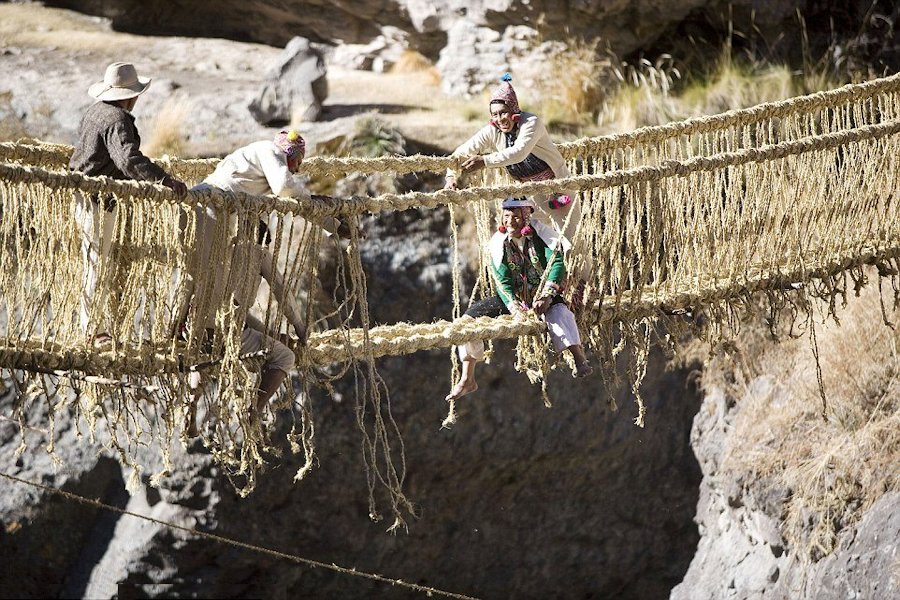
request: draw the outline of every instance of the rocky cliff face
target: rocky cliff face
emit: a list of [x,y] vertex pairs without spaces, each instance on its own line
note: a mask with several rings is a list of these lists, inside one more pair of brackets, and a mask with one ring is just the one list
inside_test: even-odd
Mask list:
[[[11,425],[0,422],[0,470],[93,497],[142,514],[305,557],[485,598],[664,598],[682,578],[698,539],[693,517],[700,474],[687,440],[699,399],[684,370],[666,371],[662,357],[653,358],[645,388],[648,405],[647,428],[633,426],[634,406],[627,394],[619,394],[620,411],[610,412],[599,377],[576,381],[566,373],[554,373],[550,384],[554,407],[544,409],[539,390],[513,370],[513,350],[508,343],[498,345],[496,362],[480,369],[480,390],[459,404],[459,421],[451,430],[440,430],[449,382],[448,351],[435,351],[379,361],[379,370],[390,388],[394,416],[404,436],[407,465],[406,493],[419,505],[421,517],[409,522],[409,533],[386,534],[387,522],[370,523],[353,406],[352,380],[341,383],[339,400],[320,393],[311,398],[316,414],[319,467],[299,485],[291,481],[298,465],[291,457],[272,466],[249,499],[239,499],[200,447],[178,452],[172,477],[158,490],[148,487],[133,497],[124,492],[122,472],[112,459],[98,457],[61,413],[55,442],[67,465],[55,472],[40,445],[42,433],[28,433],[32,448],[16,464],[11,454],[18,442]],[[402,590],[194,538],[157,525],[84,507],[3,480],[0,484],[0,558],[8,575],[0,579],[0,596],[66,596],[335,598],[408,597]],[[445,211],[409,211],[372,218],[366,250],[370,300],[376,322],[421,321],[449,315],[448,223]]]
[[[734,423],[742,409],[742,399],[732,398],[720,390],[715,390],[704,398],[692,429],[691,440],[704,475],[696,517],[702,537],[685,579],[672,591],[671,600],[716,599],[785,599],[820,600],[893,598],[900,594],[900,493],[888,493],[875,502],[855,524],[840,533],[835,551],[812,563],[805,558],[799,548],[792,547],[783,537],[785,502],[791,492],[786,486],[756,479],[749,473],[738,475],[723,473],[722,464],[729,447],[735,444]],[[751,383],[748,396],[772,393],[775,381],[762,376]]]
[[[762,2],[755,0],[632,0],[597,1],[497,0],[385,0],[377,2],[326,2],[319,0],[180,2],[129,0],[51,0],[47,5],[65,7],[110,18],[115,29],[145,34],[222,37],[282,47],[297,35],[332,48],[331,62],[345,67],[384,70],[394,64],[406,49],[416,50],[433,61],[440,72],[444,94],[469,96],[494,84],[501,73],[508,70],[534,83],[548,67],[548,59],[577,40],[596,41],[600,50],[608,49],[618,57],[655,58],[664,53],[673,54],[679,64],[694,55],[717,51],[729,37],[736,50],[746,45],[751,54],[798,67],[827,55],[840,66],[858,74],[878,60],[872,74],[900,66],[900,45],[894,32],[900,9],[886,0],[782,0]],[[797,14],[803,15],[803,36]]]
[[[46,4],[108,17],[116,29],[147,34],[222,37],[282,46],[297,35],[328,45],[369,44],[376,40],[388,40],[369,49],[397,54],[390,48],[396,45],[416,50],[437,62],[444,80],[444,92],[455,94],[477,92],[495,81],[499,74],[524,62],[542,60],[541,52],[530,58],[531,50],[542,42],[565,42],[574,39],[598,40],[620,57],[651,48],[666,34],[673,38],[663,48],[689,36],[699,44],[718,44],[730,29],[754,35],[787,57],[798,56],[800,36],[783,36],[784,30],[797,30],[796,11],[809,15],[808,32],[814,44],[844,26],[861,22],[871,3],[863,0],[850,2],[798,0],[780,0],[775,2],[704,0],[626,0],[602,1],[490,0],[386,0],[375,2],[329,2],[314,0],[183,2],[132,0],[52,0]],[[828,14],[842,17],[829,25]],[[670,35],[679,27],[682,33]]]

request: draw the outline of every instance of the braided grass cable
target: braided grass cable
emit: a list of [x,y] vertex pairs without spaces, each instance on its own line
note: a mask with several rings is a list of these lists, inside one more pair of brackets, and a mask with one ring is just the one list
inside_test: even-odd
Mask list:
[[[642,146],[653,148],[668,140],[718,132],[725,132],[774,121],[813,115],[821,111],[859,105],[900,91],[900,73],[866,82],[845,85],[839,88],[757,105],[709,116],[697,117],[662,125],[645,127],[629,132],[580,139],[557,145],[565,159],[571,159],[638,148]],[[310,177],[339,178],[353,172],[363,173],[392,172],[399,174],[426,170],[439,172],[456,165],[457,158],[418,155],[371,158],[349,157],[308,157],[301,168]],[[64,168],[72,151],[70,145],[21,143],[0,143],[0,160],[15,161],[58,169]],[[188,181],[199,181],[215,168],[219,159],[182,159],[165,157],[155,162]]]
[[105,191],[124,196],[142,196],[157,202],[173,204],[189,201],[220,207],[235,203],[259,212],[273,211],[286,214],[297,214],[312,220],[392,210],[396,211],[419,207],[432,208],[442,205],[473,203],[489,198],[499,199],[517,195],[548,195],[560,189],[596,190],[674,177],[682,177],[696,172],[713,171],[750,163],[763,163],[819,150],[835,148],[852,143],[895,135],[900,131],[900,119],[878,124],[812,137],[715,155],[634,168],[596,175],[584,175],[552,180],[453,190],[447,189],[431,192],[388,193],[373,197],[352,197],[347,199],[315,200],[301,200],[212,191],[188,192],[187,199],[180,199],[170,190],[161,185],[144,182],[116,180],[102,177],[89,177],[76,173],[56,173],[33,167],[0,164],[0,179],[16,182],[41,184],[53,189],[77,189],[87,193]]
[[773,119],[782,119],[789,116],[839,107],[846,104],[858,103],[881,95],[900,92],[900,73],[890,76],[856,84],[848,84],[836,89],[765,103],[742,109],[737,109],[714,115],[697,117],[661,125],[644,127],[628,132],[582,139],[556,145],[564,157],[570,159],[582,155],[607,152],[649,144],[655,144],[671,138],[747,126]]

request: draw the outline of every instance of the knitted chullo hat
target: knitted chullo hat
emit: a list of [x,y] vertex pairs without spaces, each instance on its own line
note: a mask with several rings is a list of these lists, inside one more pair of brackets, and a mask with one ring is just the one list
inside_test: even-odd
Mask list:
[[298,134],[296,130],[282,130],[276,136],[274,142],[288,157],[293,159],[298,157],[303,158],[305,155],[305,141],[303,137]]
[[503,209],[507,209],[523,207],[527,207],[533,210],[535,209],[535,203],[530,199],[524,196],[520,197],[509,197],[503,200],[501,207]]
[[517,98],[516,93],[511,84],[512,78],[509,73],[505,73],[501,78],[501,83],[491,95],[490,103],[499,102],[503,102],[512,114],[521,112]]

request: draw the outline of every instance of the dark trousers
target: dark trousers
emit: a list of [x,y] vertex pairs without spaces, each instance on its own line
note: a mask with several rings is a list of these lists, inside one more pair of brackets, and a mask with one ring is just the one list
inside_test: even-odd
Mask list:
[[[465,315],[475,318],[484,316],[495,317],[505,314],[510,314],[510,312],[498,295],[497,295],[474,302],[466,311]],[[564,301],[561,295],[556,295],[552,300],[550,306],[554,305]]]

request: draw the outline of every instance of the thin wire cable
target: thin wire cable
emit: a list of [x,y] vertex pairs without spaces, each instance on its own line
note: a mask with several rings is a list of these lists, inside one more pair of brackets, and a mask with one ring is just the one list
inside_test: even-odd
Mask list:
[[0,476],[16,482],[32,486],[77,502],[146,520],[167,527],[222,543],[284,559],[316,568],[322,568],[345,574],[369,579],[383,583],[407,588],[430,595],[435,594],[446,597],[467,600],[478,600],[474,597],[446,591],[431,587],[389,578],[380,575],[339,566],[333,563],[329,564],[239,541],[175,524],[123,509],[53,487],[23,479],[0,471]]

